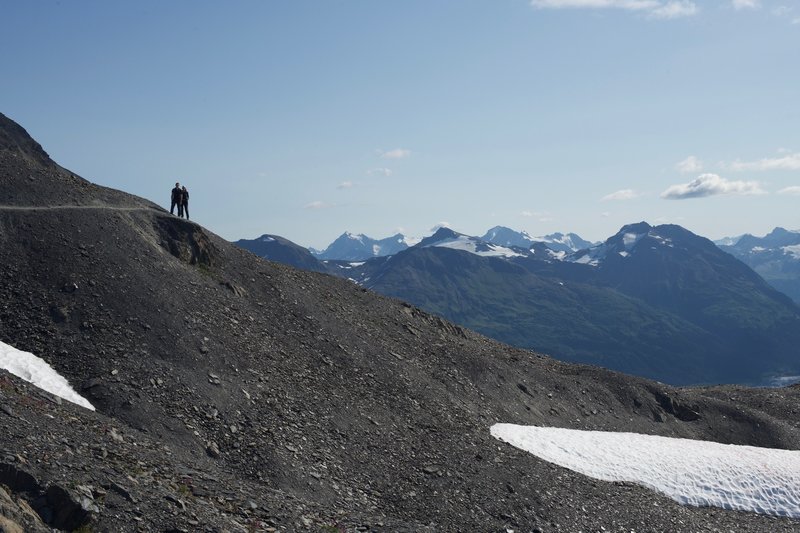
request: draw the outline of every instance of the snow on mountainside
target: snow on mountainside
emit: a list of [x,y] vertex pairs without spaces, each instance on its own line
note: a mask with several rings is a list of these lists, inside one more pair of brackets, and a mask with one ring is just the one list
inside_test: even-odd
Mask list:
[[573,233],[564,234],[560,233],[554,233],[541,237],[536,237],[534,241],[546,243],[549,248],[555,251],[570,253],[591,247],[595,244],[585,240]]
[[494,244],[483,240],[479,238],[465,235],[446,228],[440,228],[434,235],[422,240],[417,246],[422,248],[429,247],[436,247],[447,248],[464,251],[483,257],[503,257],[507,258],[516,257],[522,257],[528,255],[526,250],[519,248],[515,249],[511,247]]
[[486,242],[497,245],[509,247],[514,246],[524,248],[529,248],[536,240],[524,231],[518,232],[507,227],[501,226],[495,226],[486,232],[481,239]]
[[482,240],[490,243],[508,247],[515,247],[528,248],[537,243],[545,243],[547,247],[556,252],[564,252],[569,253],[590,247],[593,243],[585,240],[573,233],[564,234],[562,233],[554,233],[549,235],[537,237],[533,237],[525,231],[516,231],[503,226],[496,226],[487,231],[481,239]]
[[363,234],[354,234],[346,231],[324,250],[320,251],[310,248],[310,252],[319,259],[326,260],[358,261],[378,257],[393,255],[409,247],[415,241],[399,233],[390,237],[379,240],[373,239]]
[[721,247],[724,246],[731,246],[736,245],[743,236],[738,236],[734,237],[725,237],[721,239],[713,241],[716,245]]
[[[550,259],[561,259],[567,254],[590,247],[592,243],[583,239],[574,233],[556,233],[540,237],[533,237],[525,231],[516,231],[504,226],[497,226],[487,231],[482,237],[475,237],[462,234],[461,244],[454,242],[439,245],[466,250],[480,255],[489,256],[515,257],[534,247],[532,253]],[[380,240],[372,239],[366,235],[345,232],[323,250],[308,248],[309,252],[318,259],[324,261],[362,261],[377,257],[391,256],[432,237],[420,240],[399,234]]]
[[565,257],[565,261],[594,266],[598,266],[613,255],[625,258],[631,255],[641,245],[648,246],[652,248],[659,246],[675,247],[670,237],[660,235],[659,228],[651,226],[644,222],[640,223],[624,226],[619,232],[602,243],[580,251]]
[[791,297],[796,302],[800,302],[800,231],[791,231],[778,227],[762,238],[747,234],[737,239],[725,239],[716,242],[717,246],[748,265],[760,275],[775,288]]

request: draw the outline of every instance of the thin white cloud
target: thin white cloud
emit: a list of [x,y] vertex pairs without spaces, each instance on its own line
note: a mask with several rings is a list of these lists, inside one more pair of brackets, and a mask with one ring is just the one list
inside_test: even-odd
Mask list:
[[321,201],[317,200],[309,203],[304,206],[304,209],[311,209],[315,210],[324,208],[331,207],[331,205]]
[[601,211],[600,216],[605,218],[610,217],[611,213],[606,211],[607,212],[602,212]]
[[443,221],[434,225],[429,231],[433,233],[437,231],[442,228],[450,228],[451,226],[449,222]]
[[687,0],[679,0],[677,1],[671,1],[650,11],[650,15],[655,18],[666,19],[671,19],[694,16],[699,10],[694,2]]
[[676,164],[677,170],[682,173],[697,173],[703,170],[703,164],[701,160],[694,156],[690,156]]
[[748,195],[765,194],[759,183],[754,181],[731,181],[714,174],[707,173],[701,175],[697,178],[689,183],[673,185],[668,188],[661,194],[661,198],[679,200],[683,199],[698,198],[721,195]]
[[761,4],[760,0],[732,0],[732,6],[735,10],[752,9],[761,9]]
[[771,9],[771,14],[779,18],[786,19],[790,22],[788,23],[795,25],[800,24],[800,17],[798,17],[793,13],[795,13],[794,8],[789,6],[784,5],[780,5]]
[[351,181],[345,181],[337,185],[337,189],[347,189],[352,188],[356,185]]
[[402,159],[410,157],[411,151],[407,149],[398,148],[393,150],[385,151],[381,151],[381,157],[385,159]]
[[366,171],[366,174],[370,176],[379,176],[388,177],[392,175],[392,170],[388,168],[382,167],[376,167],[378,168],[373,168]]
[[671,0],[667,1],[657,0],[531,0],[531,5],[538,9],[617,9],[642,12],[653,18],[670,19],[695,15],[698,11],[696,4],[689,0]]
[[800,196],[800,186],[790,186],[782,189],[778,191],[778,194],[785,195],[791,195]]
[[685,220],[685,217],[679,216],[678,217],[660,216],[655,219],[654,221],[659,224],[677,223]]
[[609,194],[603,197],[600,201],[622,201],[634,199],[642,195],[638,193],[632,189],[622,189]]
[[544,211],[546,212],[537,211],[523,210],[519,215],[528,218],[536,218],[540,222],[548,222],[553,220],[551,213]]
[[580,8],[591,8],[595,9],[604,8],[614,8],[632,10],[646,10],[655,8],[659,6],[660,2],[653,0],[532,0],[531,4],[536,8],[545,9]]
[[800,153],[794,153],[785,155],[781,157],[773,158],[764,158],[757,161],[745,162],[737,160],[727,165],[727,168],[734,171],[758,171],[781,170],[800,170]]

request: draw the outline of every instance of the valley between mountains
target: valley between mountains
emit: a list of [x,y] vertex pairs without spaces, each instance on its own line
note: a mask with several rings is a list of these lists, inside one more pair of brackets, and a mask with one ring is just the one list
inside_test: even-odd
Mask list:
[[[715,508],[685,506],[637,484],[597,480],[545,461],[494,438],[489,429],[499,423],[659,435],[788,450],[800,449],[800,386],[762,390],[736,385],[686,389],[597,367],[568,363],[493,340],[410,303],[384,296],[347,279],[266,260],[228,242],[194,222],[178,219],[148,200],[96,185],[55,164],[22,127],[0,114],[0,206],[0,248],[0,342],[41,357],[97,409],[93,412],[57,398],[6,372],[0,372],[0,526],[11,531],[329,531],[797,531],[797,519]],[[553,312],[573,298],[572,312],[595,297],[620,300],[659,327],[692,328],[697,340],[710,336],[723,344],[726,302],[743,306],[757,300],[773,318],[736,316],[735,324],[761,320],[769,332],[795,326],[792,303],[730,265],[742,286],[709,303],[694,323],[687,320],[686,302],[669,301],[647,307],[651,286],[620,282],[619,296],[611,296],[606,278],[585,277],[582,268],[564,285],[580,287],[549,306]],[[443,270],[460,275],[473,257],[434,247],[402,252],[376,266],[400,260],[438,263]],[[482,269],[545,284],[553,291],[562,286],[536,271],[555,267],[494,260]],[[693,364],[682,352],[689,342],[664,347],[660,357],[675,356],[676,366]],[[791,332],[774,341],[774,362],[793,361],[780,349],[793,338]],[[649,228],[639,243],[677,229]],[[748,364],[762,370],[761,352]],[[666,260],[644,252],[642,261]],[[736,300],[743,287],[753,299]],[[673,281],[688,284],[689,274]]]

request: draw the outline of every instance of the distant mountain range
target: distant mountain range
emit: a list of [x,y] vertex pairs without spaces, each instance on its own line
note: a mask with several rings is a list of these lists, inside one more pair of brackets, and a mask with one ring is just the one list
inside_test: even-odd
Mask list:
[[310,248],[311,254],[322,260],[358,261],[378,257],[392,255],[408,248],[414,241],[399,233],[388,238],[377,240],[362,234],[354,234],[346,231],[325,249],[320,251]]
[[783,228],[778,227],[764,237],[757,237],[747,234],[740,237],[724,239],[716,243],[719,247],[747,264],[775,288],[791,297],[795,302],[800,303],[800,231],[789,231]]
[[544,243],[549,248],[555,251],[572,252],[592,246],[594,244],[585,240],[573,233],[564,234],[560,233],[555,233],[541,237],[532,237],[525,231],[518,232],[509,228],[501,226],[496,226],[488,231],[481,239],[487,242],[500,245],[528,248],[537,243]]
[[[537,238],[502,227],[491,228],[483,237],[468,236],[446,228],[395,254],[358,261],[330,260],[303,266],[297,256],[291,264],[340,276],[380,293],[396,297],[504,342],[545,352],[568,361],[591,363],[676,384],[725,382],[762,383],[777,376],[799,372],[798,347],[800,343],[800,308],[787,297],[768,285],[758,274],[711,242],[676,225],[651,226],[643,222],[626,226],[604,242],[575,250],[571,246],[587,243],[573,234]],[[301,261],[306,265],[315,258],[309,253]],[[276,252],[261,256],[280,261]]]
[[[309,249],[312,255],[321,260],[348,261],[361,261],[373,258],[393,255],[418,243],[420,239],[411,238],[400,233],[380,240],[369,237],[363,234],[356,234],[345,232],[323,250]],[[572,233],[567,234],[557,233],[540,237],[532,237],[525,231],[517,231],[501,226],[497,226],[487,231],[483,237],[475,239],[491,244],[507,247],[511,246],[528,249],[534,244],[543,243],[553,250],[558,251],[571,252],[591,246],[591,242],[587,241]]]

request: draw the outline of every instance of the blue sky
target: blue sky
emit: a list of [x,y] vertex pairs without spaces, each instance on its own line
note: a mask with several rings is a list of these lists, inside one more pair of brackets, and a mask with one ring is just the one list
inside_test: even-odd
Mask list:
[[675,223],[712,238],[745,233],[764,234],[776,225],[800,230],[800,5],[791,0],[516,0],[290,1],[52,2],[4,2],[0,50],[0,111],[23,125],[60,164],[99,184],[125,190],[167,206],[171,185],[178,180],[191,189],[193,218],[231,241],[273,232],[307,246],[323,247],[345,230],[382,238],[399,230],[420,237],[442,222],[468,234],[480,234],[493,225],[504,225],[536,235],[569,230],[600,241],[630,222]]

